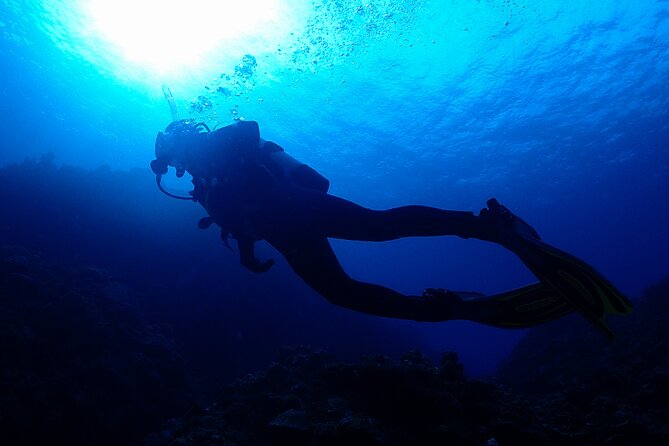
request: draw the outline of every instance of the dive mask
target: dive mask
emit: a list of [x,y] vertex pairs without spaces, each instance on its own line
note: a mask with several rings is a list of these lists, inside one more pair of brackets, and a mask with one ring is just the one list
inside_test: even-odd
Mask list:
[[189,200],[194,200],[193,196],[177,196],[166,191],[163,187],[161,182],[162,176],[168,172],[168,167],[171,165],[176,168],[176,176],[179,178],[183,177],[186,171],[186,167],[183,158],[186,158],[182,152],[180,157],[177,152],[185,150],[184,144],[187,144],[187,137],[201,133],[211,131],[205,123],[201,122],[197,123],[189,119],[174,121],[167,126],[164,132],[159,131],[156,137],[155,148],[155,153],[156,159],[152,161],[150,165],[153,172],[156,176],[156,181],[160,190],[167,195],[173,198]]

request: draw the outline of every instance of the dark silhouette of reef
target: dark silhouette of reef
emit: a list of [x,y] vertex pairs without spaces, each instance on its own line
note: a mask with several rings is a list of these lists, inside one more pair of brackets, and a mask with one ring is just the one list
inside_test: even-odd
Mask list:
[[437,367],[416,351],[396,360],[381,356],[368,358],[356,363],[341,363],[324,352],[286,348],[265,372],[253,374],[225,388],[214,405],[194,410],[182,418],[173,420],[147,439],[146,446],[175,445],[443,445],[654,445],[669,444],[669,360],[667,323],[669,318],[669,279],[649,290],[637,304],[633,316],[612,321],[619,338],[614,345],[577,316],[568,318],[531,330],[492,380],[484,381],[467,379],[455,353],[446,353]]
[[612,326],[617,335],[616,343],[609,342],[579,317],[570,317],[553,324],[537,327],[523,338],[510,357],[498,370],[496,380],[529,397],[534,410],[546,414],[547,420],[575,444],[640,445],[669,444],[669,308],[669,278],[647,290],[635,304],[634,313],[626,318],[611,318]]
[[19,247],[0,247],[0,397],[0,442],[9,445],[39,445],[43,444],[98,445],[138,444],[147,433],[157,428],[166,418],[183,412],[192,399],[182,360],[169,340],[146,324],[136,308],[132,306],[135,297],[125,288],[112,280],[106,271],[91,267],[69,268],[47,262],[41,257]]
[[418,352],[412,352],[396,360],[381,356],[368,358],[356,363],[342,363],[324,352],[298,348],[286,348],[265,372],[253,374],[225,388],[216,404],[206,409],[195,410],[183,418],[169,422],[162,431],[147,438],[146,445],[321,445],[444,445],[538,444],[543,438],[537,431],[538,418],[524,408],[523,400],[491,383],[466,379],[456,353],[445,353],[438,367]]

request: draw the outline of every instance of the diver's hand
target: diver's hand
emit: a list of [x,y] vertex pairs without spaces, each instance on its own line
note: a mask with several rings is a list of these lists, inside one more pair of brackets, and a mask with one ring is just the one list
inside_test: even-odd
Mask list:
[[274,260],[272,259],[262,262],[254,255],[254,241],[249,238],[244,238],[242,237],[237,239],[239,250],[241,264],[252,272],[259,273],[263,273],[269,270],[274,265]]
[[272,267],[274,263],[274,259],[269,259],[263,262],[254,257],[254,258],[250,259],[246,262],[243,263],[243,267],[244,266],[251,271],[257,273],[263,273],[268,271]]

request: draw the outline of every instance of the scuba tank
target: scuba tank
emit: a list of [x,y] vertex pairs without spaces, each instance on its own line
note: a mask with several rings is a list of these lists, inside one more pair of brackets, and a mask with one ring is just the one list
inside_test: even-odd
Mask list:
[[316,190],[325,193],[329,190],[329,180],[316,171],[316,170],[287,154],[283,148],[275,143],[268,141],[260,140],[261,148],[265,155],[267,167],[280,181],[289,182],[298,186]]

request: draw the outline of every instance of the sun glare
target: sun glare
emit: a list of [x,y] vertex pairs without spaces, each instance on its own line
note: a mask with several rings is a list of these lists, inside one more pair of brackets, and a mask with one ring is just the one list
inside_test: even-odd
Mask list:
[[87,34],[98,37],[106,43],[112,56],[156,74],[163,74],[189,68],[196,68],[208,54],[232,42],[242,39],[254,39],[270,30],[278,19],[277,10],[277,0],[245,0],[241,1],[221,0],[91,0],[80,4],[86,19]]

